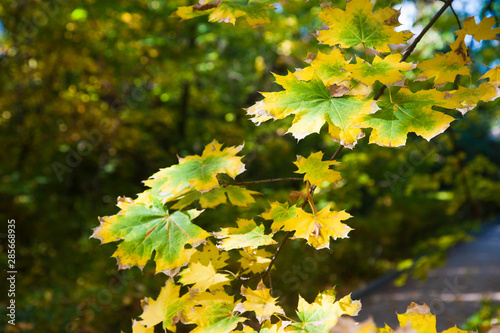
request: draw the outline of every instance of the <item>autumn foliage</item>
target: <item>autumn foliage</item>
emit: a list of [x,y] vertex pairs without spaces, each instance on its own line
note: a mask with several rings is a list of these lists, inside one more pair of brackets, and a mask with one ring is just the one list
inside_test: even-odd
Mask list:
[[[305,184],[303,192],[292,192],[288,202],[271,202],[268,209],[257,216],[242,215],[235,225],[216,230],[204,230],[196,222],[204,218],[204,210],[228,204],[245,208],[263,195],[246,188],[234,179],[246,170],[240,152],[244,146],[225,147],[215,140],[207,144],[202,154],[179,158],[178,164],[162,169],[145,181],[147,189],[135,198],[118,198],[118,214],[102,218],[92,237],[99,239],[102,243],[119,242],[114,256],[120,269],[136,266],[142,269],[150,259],[155,260],[157,273],[168,274],[169,280],[155,299],[146,298],[143,302],[144,311],[133,324],[133,332],[153,332],[155,326],[161,324],[164,329],[175,331],[179,325],[191,325],[194,332],[392,332],[390,327],[378,328],[371,322],[357,324],[341,315],[355,316],[361,308],[361,303],[348,295],[337,300],[334,289],[322,291],[311,304],[299,296],[296,314],[286,314],[273,294],[271,275],[278,273],[271,270],[283,244],[289,239],[296,239],[316,249],[328,248],[332,240],[349,237],[349,212],[336,210],[329,204],[319,209],[314,201],[314,190],[324,182],[334,183],[341,180],[336,154],[328,160],[321,151],[293,160]],[[491,17],[477,23],[471,18],[464,19],[449,52],[421,62],[411,61],[412,46],[402,53],[412,34],[405,31],[396,32],[399,12],[389,7],[374,11],[369,0],[352,0],[342,9],[324,4],[319,16],[328,28],[317,33],[318,42],[331,46],[330,53],[309,54],[309,65],[283,76],[275,75],[276,81],[284,90],[262,93],[263,99],[246,110],[252,121],[259,124],[292,116],[293,121],[287,132],[299,140],[313,133],[319,133],[325,125],[332,139],[342,147],[354,149],[358,140],[370,132],[369,142],[386,147],[404,146],[409,132],[429,140],[444,132],[457,115],[472,111],[480,101],[486,102],[498,98],[499,67],[489,69],[478,82],[465,86],[456,84],[457,75],[468,76],[474,64],[464,40],[469,35],[476,40],[496,40],[500,30]],[[267,11],[272,10],[274,1],[252,1],[248,2],[214,1],[199,5],[180,7],[173,15],[184,20],[207,14],[210,21],[235,23],[236,19],[243,18],[252,26],[268,23]],[[419,332],[436,332],[435,319],[427,307],[413,304],[406,314],[398,315],[401,326]],[[455,327],[443,332],[464,332]]]

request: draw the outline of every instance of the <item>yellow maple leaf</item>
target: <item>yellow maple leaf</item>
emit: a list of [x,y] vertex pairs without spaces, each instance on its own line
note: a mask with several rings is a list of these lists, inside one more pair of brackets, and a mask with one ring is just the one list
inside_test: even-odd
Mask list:
[[284,311],[280,306],[276,305],[277,298],[273,298],[270,294],[270,289],[266,288],[262,281],[257,285],[257,289],[255,290],[241,286],[241,295],[247,299],[242,303],[236,304],[235,311],[241,312],[250,311],[254,311],[256,316],[260,323],[265,320],[270,320],[270,316],[278,314],[285,315]]
[[271,260],[270,258],[274,255],[268,252],[264,249],[254,250],[247,248],[239,251],[241,258],[239,261],[243,272],[249,271],[248,272],[257,274],[264,271],[268,267]]
[[140,325],[138,321],[134,320],[133,319],[132,332],[133,333],[154,333],[155,328],[153,326],[149,328],[147,328],[144,326]]
[[451,51],[443,55],[436,54],[434,59],[424,61],[418,64],[416,68],[425,69],[417,76],[430,78],[435,77],[434,84],[441,84],[454,81],[457,75],[469,75],[470,71],[468,67],[465,66],[458,60],[459,58],[455,52]]
[[494,85],[496,86],[500,85],[500,65],[496,67],[492,69],[491,69],[484,74],[480,79],[484,79],[488,78],[489,79],[489,83]]
[[215,269],[210,262],[206,267],[200,263],[191,263],[188,267],[181,272],[181,279],[178,281],[185,285],[192,284],[194,289],[198,289],[204,291],[208,289],[212,291],[223,288],[223,286],[228,284],[229,280],[225,274],[216,273]]
[[329,168],[331,166],[339,163],[335,161],[322,161],[323,152],[311,153],[310,156],[306,158],[299,156],[297,162],[293,163],[299,168],[295,172],[300,174],[305,173],[304,180],[309,182],[314,185],[321,185],[322,181],[327,181],[332,183],[337,181],[341,179],[340,173]]
[[496,34],[500,34],[500,27],[492,28],[495,25],[496,21],[494,17],[486,17],[481,20],[479,24],[476,24],[474,17],[467,17],[463,22],[463,29],[467,34],[472,36],[476,41],[487,40],[498,40]]
[[351,73],[353,79],[357,80],[369,86],[375,83],[377,80],[385,85],[389,85],[401,80],[404,76],[402,72],[411,70],[413,66],[413,63],[401,62],[402,54],[392,54],[387,56],[383,59],[377,56],[376,56],[371,64],[363,61],[359,61],[355,64],[348,64],[345,69]]
[[401,327],[409,326],[414,329],[419,333],[436,333],[436,320],[435,316],[431,314],[430,309],[425,303],[423,305],[419,305],[415,303],[411,303],[407,310],[405,314],[398,314],[398,319]]
[[488,82],[485,82],[475,88],[471,89],[461,86],[460,85],[458,90],[448,92],[452,95],[451,99],[455,101],[461,105],[461,106],[456,109],[461,112],[463,115],[476,107],[478,102],[481,101],[486,102],[494,100],[500,96],[497,88]]
[[323,81],[326,86],[329,86],[333,84],[338,84],[349,79],[349,72],[345,71],[345,66],[351,61],[346,61],[340,49],[333,49],[328,55],[318,52],[316,57],[309,66],[295,72],[295,76],[301,80],[311,80],[315,74]]
[[348,233],[352,228],[340,222],[351,217],[352,216],[344,211],[330,211],[330,204],[317,213],[308,213],[301,209],[296,209],[297,216],[284,222],[283,230],[290,231],[295,231],[294,238],[302,238],[307,240],[307,243],[318,249],[325,248],[329,248],[330,237],[334,239],[341,238],[346,238]]
[[210,240],[207,243],[203,245],[203,249],[201,251],[196,248],[190,249],[189,256],[189,261],[193,263],[200,263],[205,266],[212,265],[215,269],[219,269],[227,265],[226,261],[229,259],[229,254],[226,252],[221,252]]
[[175,285],[173,281],[169,279],[161,290],[158,298],[154,300],[146,298],[143,304],[144,312],[139,316],[143,319],[137,323],[137,324],[146,328],[153,328],[158,323],[163,322],[163,327],[169,330],[175,331],[175,325],[180,319],[180,313],[191,306],[188,293],[179,298],[180,286]]

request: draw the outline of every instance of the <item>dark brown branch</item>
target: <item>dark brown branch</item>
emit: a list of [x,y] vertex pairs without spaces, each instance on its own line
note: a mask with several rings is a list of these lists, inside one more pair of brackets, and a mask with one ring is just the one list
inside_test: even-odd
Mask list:
[[292,231],[288,231],[285,236],[281,241],[271,261],[266,269],[262,274],[262,280],[266,279],[265,278],[269,273],[281,250],[284,244],[288,239],[289,238]]
[[227,185],[242,185],[253,184],[266,183],[284,181],[303,181],[303,178],[291,177],[287,177],[285,178],[279,178],[260,180],[253,181],[239,182],[234,182]]
[[[421,32],[415,39],[411,45],[407,48],[400,62],[402,62],[406,60],[414,50],[419,42],[431,27],[435,23],[448,7],[450,7],[453,0],[446,0],[443,6],[435,15],[431,20]],[[374,100],[378,100],[382,95],[387,87],[387,86],[383,85],[376,95],[374,96]]]

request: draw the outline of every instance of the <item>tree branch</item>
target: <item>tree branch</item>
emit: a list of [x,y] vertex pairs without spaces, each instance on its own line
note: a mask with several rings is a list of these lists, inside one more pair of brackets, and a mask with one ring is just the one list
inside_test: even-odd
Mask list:
[[[407,48],[400,62],[405,61],[415,49],[417,45],[423,37],[432,26],[439,18],[444,12],[447,8],[451,6],[453,0],[446,0],[443,6],[435,15],[431,20],[421,32],[415,39],[411,45]],[[378,100],[382,95],[387,87],[386,85],[383,85],[378,92],[374,97],[374,100]]]
[[226,185],[242,185],[253,184],[266,183],[284,181],[303,181],[303,178],[291,177],[286,177],[284,178],[279,178],[260,180],[253,181],[239,182],[234,182]]

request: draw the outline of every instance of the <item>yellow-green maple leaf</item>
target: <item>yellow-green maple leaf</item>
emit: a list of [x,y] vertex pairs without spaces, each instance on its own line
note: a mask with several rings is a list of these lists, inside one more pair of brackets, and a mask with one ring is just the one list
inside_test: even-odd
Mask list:
[[317,213],[308,213],[301,209],[296,209],[297,216],[284,222],[283,230],[290,231],[295,231],[294,238],[302,238],[307,240],[307,243],[318,249],[325,248],[329,248],[330,237],[334,239],[341,238],[346,238],[351,228],[345,224],[340,222],[351,217],[352,216],[344,211],[330,211],[330,204]]
[[333,49],[328,55],[318,52],[316,57],[309,66],[295,72],[295,76],[301,80],[311,80],[315,74],[323,81],[326,86],[329,86],[333,84],[338,84],[341,82],[349,79],[349,72],[345,71],[345,66],[351,61],[346,61],[340,49]]
[[248,248],[244,249],[239,251],[240,256],[241,254],[241,258],[238,262],[240,263],[242,272],[244,273],[248,271],[248,272],[257,274],[262,272],[268,267],[270,262],[271,262],[271,258],[274,254],[268,252],[264,249],[253,250]]
[[[148,329],[152,328],[159,323],[162,322],[164,328],[175,332],[175,324],[179,321],[181,313],[191,305],[188,294],[179,297],[180,290],[180,286],[175,285],[173,281],[169,279],[161,290],[158,298],[154,300],[146,298],[143,306],[144,312],[139,316],[143,319],[137,322],[137,324]],[[149,332],[147,329],[143,332]]]
[[500,65],[496,67],[491,69],[484,74],[480,79],[484,79],[488,78],[489,80],[488,82],[493,85],[497,86],[500,85]]
[[290,332],[325,333],[335,326],[341,315],[348,315],[352,316],[357,315],[361,308],[361,304],[360,301],[353,301],[349,294],[335,303],[335,292],[332,290],[328,290],[319,294],[313,303],[309,304],[299,294],[299,302],[297,312],[300,322],[293,323],[285,330]]
[[318,76],[314,76],[311,81],[300,81],[291,73],[285,76],[276,75],[276,82],[286,89],[280,92],[262,93],[265,98],[259,106],[261,113],[264,109],[273,119],[281,119],[295,114],[292,126],[288,130],[296,139],[301,139],[312,133],[318,133],[325,123],[329,123],[329,130],[334,140],[338,141],[346,147],[352,148],[363,134],[361,130],[352,123],[351,118],[372,112],[372,101],[353,96],[331,97],[330,91]]
[[222,188],[218,187],[203,193],[194,189],[191,190],[179,198],[179,201],[171,208],[180,210],[188,206],[198,199],[202,208],[214,208],[222,204],[227,204],[227,197],[233,206],[248,207],[248,205],[255,202],[253,196],[261,194],[255,191],[249,190],[243,187],[230,185]]
[[272,4],[256,1],[249,1],[245,2],[241,1],[223,0],[225,1],[213,1],[202,4],[198,4],[193,6],[188,6],[180,7],[170,16],[179,17],[183,20],[190,19],[199,16],[209,14],[209,21],[214,21],[235,24],[237,19],[241,17],[245,18],[249,25],[254,27],[270,22],[266,11],[275,9]]
[[226,251],[237,248],[256,248],[265,245],[277,244],[272,238],[272,234],[266,235],[264,225],[257,225],[254,220],[238,219],[237,223],[239,227],[235,228],[221,228],[221,231],[213,233],[216,238],[222,239],[219,243],[218,247]]
[[181,273],[181,279],[178,281],[185,285],[194,284],[192,288],[197,289],[204,291],[208,289],[211,291],[214,291],[218,289],[222,289],[224,285],[228,285],[229,279],[227,276],[228,275],[217,273],[213,265],[210,263],[206,266],[200,263],[191,262],[188,267],[184,269]]
[[495,17],[486,17],[481,20],[479,24],[476,24],[474,17],[467,17],[463,22],[463,29],[467,35],[471,35],[475,40],[479,42],[482,40],[498,40],[497,34],[500,34],[500,27],[494,28],[493,27],[496,23]]
[[434,84],[443,84],[449,82],[454,82],[456,75],[469,75],[470,71],[468,67],[463,65],[458,55],[453,51],[451,51],[443,55],[438,54],[437,53],[433,59],[424,61],[418,64],[416,68],[425,69],[417,76],[429,78],[435,77]]
[[145,181],[146,185],[152,187],[153,191],[159,194],[166,201],[173,200],[185,190],[190,186],[203,193],[219,186],[217,175],[221,173],[227,174],[233,178],[245,170],[244,164],[241,161],[241,157],[235,155],[241,150],[243,146],[233,147],[227,147],[221,150],[222,146],[215,140],[206,146],[201,156],[195,155],[180,159],[179,164],[163,169],[153,175],[149,180]]
[[289,206],[288,202],[284,203],[275,202],[270,204],[271,208],[264,213],[261,214],[261,217],[265,219],[274,221],[272,225],[272,230],[277,231],[281,229],[284,225],[284,223],[293,218],[297,216],[296,210],[296,206]]
[[463,114],[475,108],[478,102],[482,101],[486,102],[491,101],[499,97],[498,91],[494,86],[487,82],[485,82],[475,88],[471,89],[461,86],[460,85],[458,90],[448,92],[452,95],[451,99],[455,101],[461,105],[456,109]]
[[234,310],[242,313],[248,311],[254,311],[257,318],[260,324],[265,320],[270,320],[271,315],[276,315],[278,314],[285,315],[284,311],[280,306],[276,305],[277,298],[273,298],[270,293],[270,289],[266,288],[266,287],[261,281],[258,285],[256,290],[252,290],[252,289],[241,286],[241,295],[247,299],[242,303],[238,303]]
[[408,71],[412,69],[413,64],[405,62],[401,62],[402,54],[391,54],[383,59],[377,56],[376,55],[371,65],[364,61],[359,61],[355,64],[350,64],[346,66],[346,70],[350,72],[353,79],[357,80],[366,84],[367,85],[371,85],[378,81],[385,85],[389,85],[401,80],[404,76],[403,72]]
[[233,297],[221,291],[217,291],[213,294],[207,292],[203,292],[194,296],[192,300],[196,305],[184,314],[187,323],[195,324],[198,326],[192,330],[191,333],[218,333],[229,332],[235,329],[238,323],[245,321],[247,319],[239,316],[233,311],[235,306]]
[[122,199],[118,206],[123,209],[116,215],[100,218],[100,225],[94,229],[93,238],[99,239],[103,243],[121,241],[118,246],[113,256],[117,258],[119,269],[128,268],[132,266],[137,266],[142,269],[155,251],[154,260],[156,264],[156,272],[175,273],[175,269],[180,267],[188,261],[188,251],[184,248],[186,244],[196,245],[211,235],[204,230],[191,222],[201,212],[194,210],[183,212],[177,211],[173,213],[169,212],[158,199],[153,200],[150,205],[136,204],[131,200]]
[[373,129],[370,138],[370,143],[375,143],[382,146],[397,147],[405,144],[408,132],[413,132],[428,140],[445,131],[454,118],[443,113],[432,110],[432,106],[439,106],[445,108],[454,108],[458,106],[457,102],[451,99],[446,99],[446,93],[435,90],[423,90],[413,93],[407,88],[401,88],[397,93],[393,93],[391,98],[384,98],[377,103],[380,108],[376,113],[365,116],[359,119],[359,124],[363,127],[372,127]]
[[398,32],[394,31],[394,25],[384,23],[388,18],[385,11],[380,15],[372,13],[373,5],[370,0],[354,0],[347,2],[345,11],[329,6],[324,7],[318,16],[327,24],[330,30],[325,30],[319,31],[318,40],[329,45],[339,45],[344,48],[352,47],[361,44],[381,52],[391,52],[387,44],[398,44],[405,43],[412,35],[406,32]]
[[338,162],[332,161],[322,161],[323,155],[322,151],[321,152],[313,153],[308,157],[306,158],[299,156],[297,162],[293,162],[298,168],[298,170],[294,172],[301,174],[305,172],[304,181],[309,181],[311,184],[319,186],[323,181],[327,181],[332,183],[337,181],[341,179],[340,173],[331,169],[330,170],[330,166],[338,164]]

